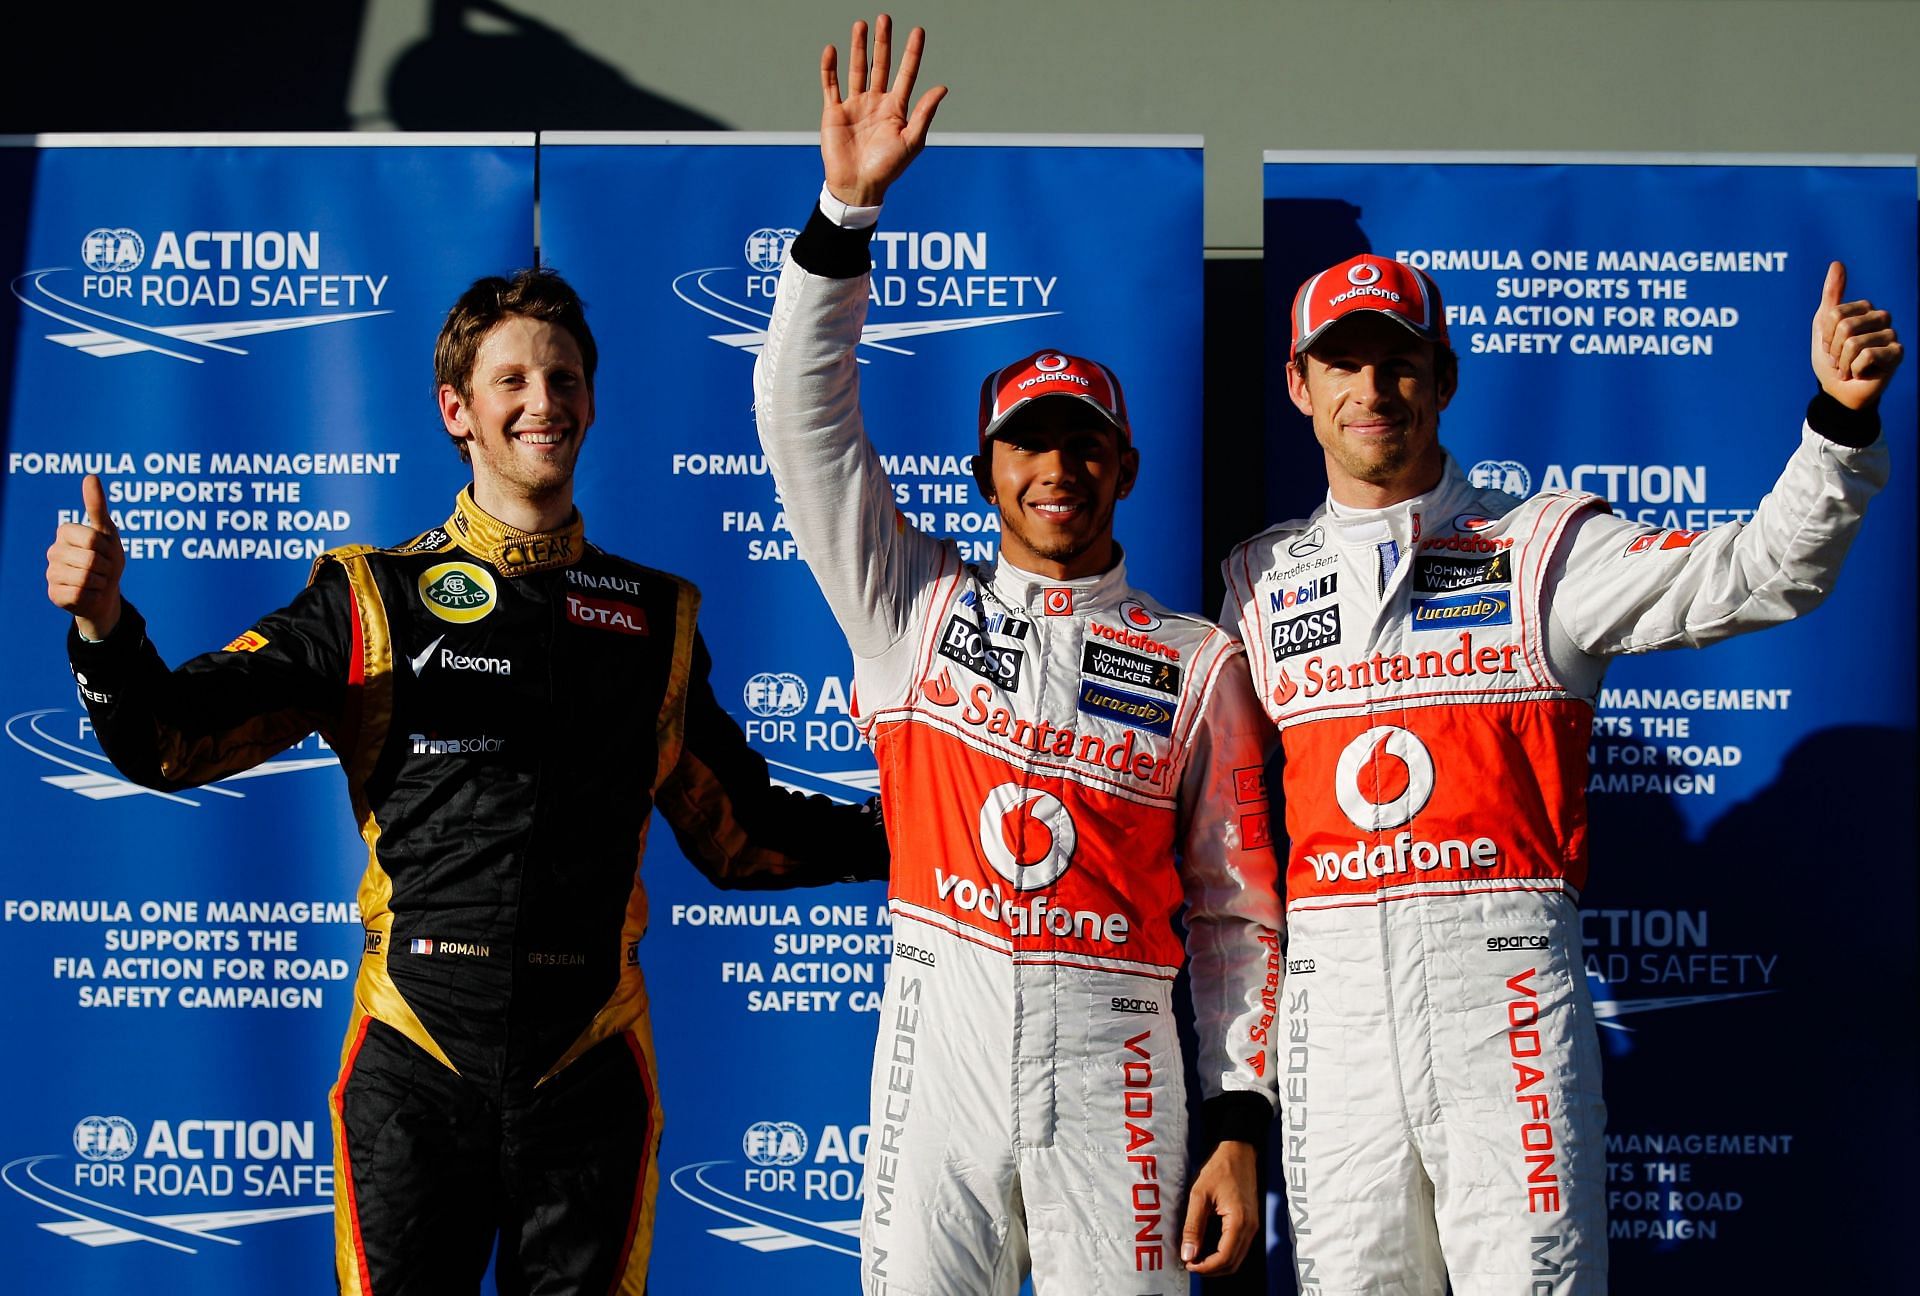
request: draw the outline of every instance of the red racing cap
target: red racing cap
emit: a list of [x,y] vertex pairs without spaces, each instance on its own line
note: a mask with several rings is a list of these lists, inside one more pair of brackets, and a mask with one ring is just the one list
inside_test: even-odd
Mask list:
[[1121,386],[1113,372],[1096,361],[1045,348],[989,374],[983,382],[980,395],[979,434],[981,449],[1014,415],[1035,400],[1050,396],[1066,396],[1085,402],[1118,431],[1123,448],[1130,444],[1130,428]]
[[1309,350],[1333,325],[1352,314],[1365,311],[1386,315],[1420,338],[1446,348],[1449,344],[1440,292],[1432,278],[1423,271],[1401,262],[1371,254],[1361,254],[1311,276],[1300,287],[1293,302],[1291,360]]

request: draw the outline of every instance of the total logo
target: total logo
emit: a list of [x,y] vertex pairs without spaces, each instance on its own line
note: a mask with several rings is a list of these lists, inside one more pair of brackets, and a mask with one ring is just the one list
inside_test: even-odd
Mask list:
[[827,1124],[816,1128],[813,1138],[801,1124],[787,1120],[757,1120],[745,1128],[739,1146],[747,1164],[728,1159],[703,1160],[677,1167],[666,1178],[674,1192],[722,1219],[707,1231],[713,1236],[760,1253],[810,1247],[858,1259],[858,1217],[870,1143],[868,1126]]
[[12,293],[24,306],[65,326],[45,339],[102,359],[149,353],[195,364],[249,354],[231,340],[392,314],[382,304],[391,276],[340,272],[325,262],[322,231],[263,229],[162,229],[149,236],[124,225],[101,225],[78,238],[79,272],[68,265],[30,269],[13,280]]
[[[1411,823],[1432,798],[1436,788],[1436,766],[1430,751],[1414,732],[1385,724],[1369,728],[1352,739],[1342,751],[1335,765],[1334,794],[1339,808],[1353,826],[1369,834],[1387,833]],[[1356,840],[1350,851],[1305,852],[1304,858],[1318,882],[1364,882],[1417,872],[1496,867],[1500,862],[1498,845],[1491,838],[1426,840],[1402,830],[1386,840]]]
[[[92,1248],[142,1242],[193,1255],[209,1245],[241,1246],[228,1232],[244,1226],[332,1213],[333,1167],[312,1121],[224,1119],[154,1119],[143,1135],[134,1122],[121,1115],[88,1115],[77,1121],[70,1136],[75,1159],[52,1153],[16,1157],[0,1165],[0,1183],[56,1217],[40,1222],[41,1229]],[[225,1199],[237,1209],[205,1209]]]
[[1477,488],[1497,491],[1521,497],[1530,496],[1533,492],[1532,477],[1527,468],[1516,460],[1483,460],[1474,464],[1467,474],[1470,483]]
[[[916,354],[905,342],[930,335],[1057,316],[1062,277],[1056,273],[1010,273],[992,263],[990,230],[881,230],[873,236],[869,303],[878,312],[901,312],[909,317],[871,320],[861,331],[861,360]],[[741,242],[744,265],[716,265],[685,271],[672,278],[671,292],[688,307],[724,325],[710,340],[755,355],[764,347],[781,265],[797,231],[769,224],[749,231]]]

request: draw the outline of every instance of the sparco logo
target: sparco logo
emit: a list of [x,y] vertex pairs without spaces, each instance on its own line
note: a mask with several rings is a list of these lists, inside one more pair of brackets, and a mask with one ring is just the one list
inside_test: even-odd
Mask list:
[[1159,1014],[1159,1007],[1154,1001],[1134,998],[1115,997],[1110,1000],[1112,1011],[1139,1014]]
[[1020,892],[1051,886],[1067,871],[1077,842],[1077,830],[1065,805],[1050,793],[1004,782],[988,792],[979,815],[979,837],[987,859],[996,872]]
[[1271,623],[1271,648],[1274,661],[1278,662],[1299,654],[1321,650],[1338,644],[1341,640],[1340,607],[1334,605]]
[[470,623],[486,617],[493,608],[497,593],[492,573],[472,563],[454,562],[437,564],[426,569],[418,578],[417,587],[423,603],[433,615],[443,620],[458,624]]
[[1492,937],[1487,938],[1486,945],[1488,952],[1498,952],[1518,950],[1545,950],[1550,948],[1550,938],[1542,933],[1516,936]]

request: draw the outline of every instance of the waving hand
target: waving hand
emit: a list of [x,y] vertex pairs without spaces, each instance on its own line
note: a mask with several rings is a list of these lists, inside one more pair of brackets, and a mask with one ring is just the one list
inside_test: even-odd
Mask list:
[[931,88],[908,110],[926,36],[917,26],[909,34],[897,74],[892,74],[892,26],[889,16],[881,13],[874,24],[871,63],[867,51],[868,26],[861,20],[852,26],[844,100],[835,46],[826,46],[820,59],[823,100],[821,147],[827,187],[833,196],[851,205],[878,205],[891,183],[903,173],[925,145],[927,133],[938,106],[948,91],[944,85]]

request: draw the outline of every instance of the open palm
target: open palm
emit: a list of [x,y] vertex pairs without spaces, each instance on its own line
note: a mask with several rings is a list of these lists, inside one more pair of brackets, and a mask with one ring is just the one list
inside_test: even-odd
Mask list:
[[882,13],[874,24],[871,63],[867,53],[868,24],[858,20],[852,26],[844,100],[835,46],[824,49],[820,67],[823,98],[821,148],[827,187],[834,197],[853,205],[876,205],[925,145],[927,131],[947,87],[934,86],[908,111],[925,41],[923,29],[911,30],[896,76],[892,69],[892,35],[890,18]]

